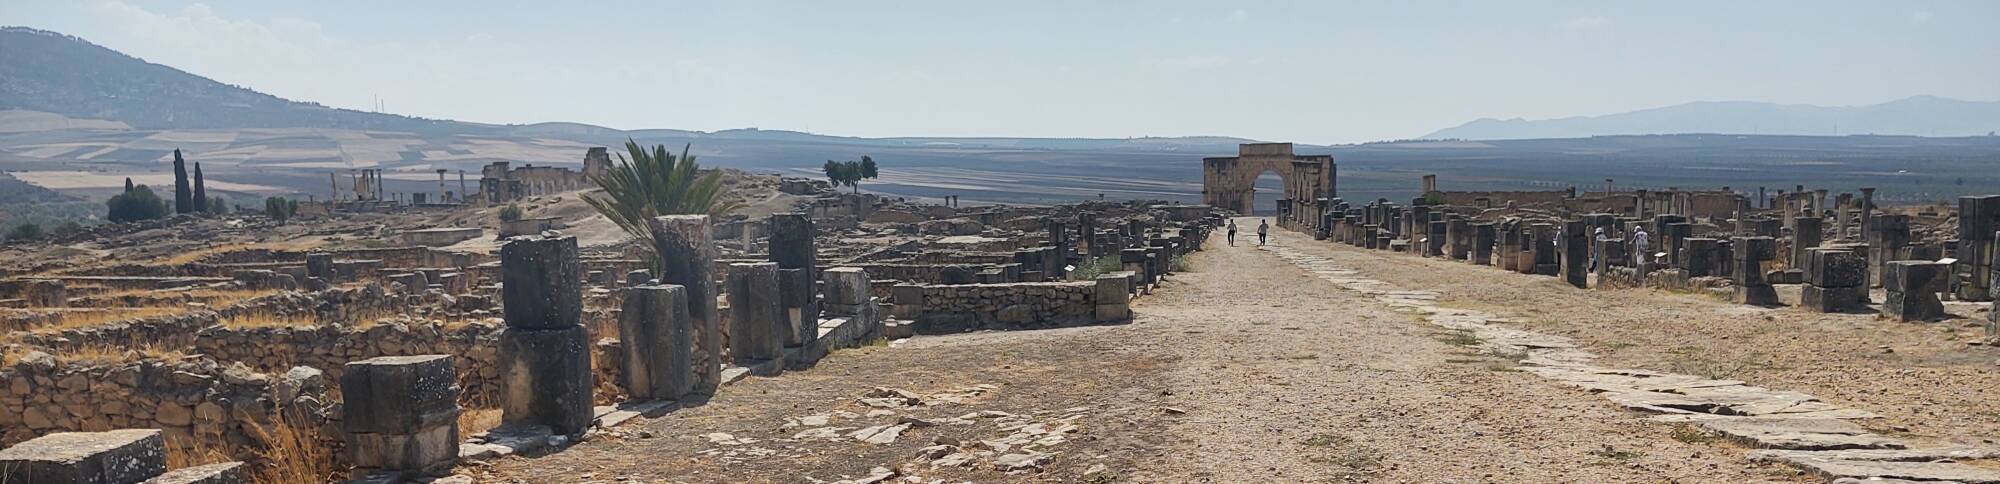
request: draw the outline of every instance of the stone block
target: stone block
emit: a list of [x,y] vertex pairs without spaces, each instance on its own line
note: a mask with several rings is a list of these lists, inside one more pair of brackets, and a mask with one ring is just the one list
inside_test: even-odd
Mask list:
[[1132,316],[1129,308],[1129,304],[1098,304],[1094,306],[1094,317],[1097,322],[1116,322],[1129,320]]
[[1862,286],[1828,287],[1806,285],[1801,288],[1802,307],[1810,311],[1827,313],[1846,312],[1861,309],[1866,307],[1868,295],[1867,289]]
[[646,285],[628,289],[619,313],[620,350],[623,354],[620,377],[628,398],[635,400],[679,399],[692,391],[694,382],[694,339],[697,332],[687,311],[686,292],[683,287],[670,285]]
[[816,307],[813,303],[815,298],[814,289],[816,281],[810,277],[811,272],[807,269],[797,268],[788,269],[781,266],[778,271],[779,296],[781,307],[780,317],[785,327],[783,338],[785,347],[792,348],[800,347],[817,337],[817,324],[818,316]]
[[1770,306],[1779,304],[1779,300],[1774,287],[1765,283],[1764,285],[1735,286],[1732,300],[1737,303],[1749,305]]
[[1881,307],[1882,314],[1904,321],[1926,321],[1943,316],[1943,306],[1937,295],[1937,277],[1946,269],[1945,264],[1932,261],[1905,261],[1888,262],[1882,279],[1887,297]]
[[1984,195],[1980,196],[1962,196],[1959,200],[1959,232],[1961,239],[1982,240],[1995,240],[1996,231],[2000,231],[2000,195]]
[[851,306],[866,303],[870,297],[870,279],[864,269],[856,267],[835,267],[822,272],[821,292],[826,303]]
[[593,418],[594,374],[591,367],[591,350],[588,332],[582,326],[564,329],[544,330],[508,328],[501,333],[498,366],[501,377],[502,423],[548,426],[560,435],[578,436],[588,428]]
[[1122,275],[1112,274],[1098,276],[1095,280],[1094,300],[1096,304],[1102,305],[1107,304],[1129,304],[1131,291],[1128,279]]
[[459,431],[456,418],[448,422],[419,431],[413,434],[345,433],[345,441],[351,462],[357,469],[378,469],[404,471],[409,473],[430,475],[441,474],[455,464],[459,456]]
[[248,468],[243,462],[224,462],[183,468],[168,472],[145,482],[145,484],[246,484],[251,482]]
[[778,266],[774,263],[738,263],[729,265],[726,294],[730,305],[730,347],[732,360],[740,365],[783,358],[784,343],[791,326],[783,318],[778,291]]
[[509,327],[529,329],[560,329],[578,326],[582,307],[582,269],[578,257],[576,238],[567,236],[550,238],[532,236],[511,239],[501,248],[502,298],[505,321]]
[[166,455],[161,431],[152,429],[127,429],[102,432],[62,432],[45,435],[15,445],[0,451],[0,482],[42,483],[123,484],[137,483],[161,474],[166,471]]
[[455,421],[459,410],[457,403],[459,391],[453,357],[448,355],[421,355],[381,357],[347,363],[343,368],[340,384],[345,403],[342,429],[349,433],[411,434],[423,429]]
[[1805,269],[1806,284],[1822,287],[1858,287],[1867,285],[1867,262],[1860,253],[1851,250],[1826,248],[1816,248],[1808,251]]

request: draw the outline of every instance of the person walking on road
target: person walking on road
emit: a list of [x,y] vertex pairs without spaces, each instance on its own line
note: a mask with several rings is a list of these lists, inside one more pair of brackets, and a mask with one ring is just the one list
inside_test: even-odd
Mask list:
[[1238,228],[1233,219],[1228,222],[1227,229],[1227,241],[1229,246],[1234,246],[1234,239],[1238,231]]
[[1268,235],[1268,229],[1269,227],[1267,219],[1260,219],[1260,224],[1257,229],[1257,233],[1259,238],[1259,245],[1265,245]]

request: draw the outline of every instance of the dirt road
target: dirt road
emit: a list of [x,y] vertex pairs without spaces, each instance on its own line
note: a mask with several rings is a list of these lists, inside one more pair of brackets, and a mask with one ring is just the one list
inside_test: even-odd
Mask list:
[[[1800,480],[1793,470],[1744,462],[1741,450],[1725,444],[1676,440],[1669,424],[1649,423],[1594,396],[1513,369],[1513,361],[1477,355],[1454,335],[1332,284],[1247,242],[1226,247],[1218,234],[1208,250],[1190,256],[1191,268],[1133,305],[1139,319],[1129,325],[930,337],[836,353],[813,369],[733,385],[708,404],[627,426],[554,455],[507,459],[472,474],[484,482],[823,482],[893,475],[883,482],[1037,481],[1060,482],[1743,482]],[[1347,251],[1276,230],[1278,242],[1329,254]]]

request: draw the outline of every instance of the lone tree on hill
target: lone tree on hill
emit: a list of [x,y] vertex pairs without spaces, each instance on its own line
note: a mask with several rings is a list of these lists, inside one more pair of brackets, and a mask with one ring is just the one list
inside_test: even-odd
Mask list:
[[180,150],[176,149],[173,153],[173,166],[175,181],[175,195],[173,208],[176,213],[189,213],[194,211],[193,195],[184,159]]
[[189,212],[201,212],[205,213],[210,212],[210,200],[206,194],[203,173],[199,162],[195,162],[193,170],[193,189],[191,201],[194,205]]
[[129,178],[126,183],[131,187],[121,194],[113,196],[107,201],[108,209],[107,219],[112,222],[123,222],[158,219],[167,216],[168,209],[165,204],[150,188],[143,185],[131,185]]
[[[742,202],[722,199],[720,170],[702,170],[689,152],[690,146],[685,146],[678,158],[663,145],[655,145],[649,150],[629,139],[625,146],[631,158],[623,154],[602,173],[590,177],[604,191],[602,195],[585,196],[584,201],[639,242],[646,253],[651,254],[656,250],[649,224],[653,218],[661,215],[692,214],[723,215],[742,207]],[[657,254],[648,256],[657,265]]]
[[858,182],[864,179],[872,179],[877,178],[877,166],[870,156],[864,156],[858,161],[842,161],[828,160],[823,166],[823,171],[831,183],[836,186],[847,186],[853,188],[855,193],[858,193]]

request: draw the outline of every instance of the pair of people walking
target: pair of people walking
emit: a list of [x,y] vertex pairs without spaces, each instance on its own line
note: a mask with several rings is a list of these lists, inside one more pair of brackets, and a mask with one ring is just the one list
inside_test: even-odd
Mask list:
[[[1268,237],[1268,221],[1260,218],[1260,224],[1257,228],[1258,241],[1258,245],[1265,245]],[[1229,220],[1227,228],[1227,241],[1230,246],[1235,246],[1234,240],[1238,231],[1238,228],[1234,220]]]

